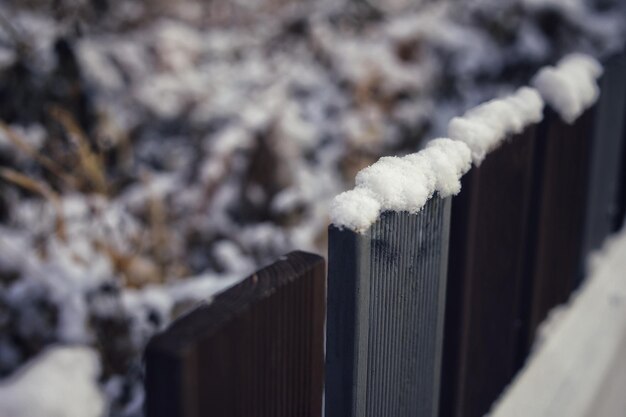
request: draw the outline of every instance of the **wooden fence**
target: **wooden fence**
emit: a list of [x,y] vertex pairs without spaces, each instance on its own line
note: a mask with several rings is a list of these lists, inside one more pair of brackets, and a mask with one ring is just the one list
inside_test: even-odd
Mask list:
[[165,332],[153,338],[146,349],[146,411],[148,416],[177,417],[256,417],[316,417],[321,416],[323,380],[323,356],[325,293],[325,265],[322,257],[301,252],[294,252],[258,272],[177,321]]
[[436,415],[437,411],[446,278],[450,199],[430,199],[424,210],[417,214],[386,212],[364,235],[331,226],[329,233],[329,289],[327,318],[326,385],[326,417]]
[[[606,61],[599,100],[570,126],[547,108],[542,121],[510,139],[462,178],[462,193],[452,198],[433,197],[419,214],[385,212],[365,234],[329,227],[328,297],[325,293],[324,261],[318,256],[297,252],[286,256],[174,323],[167,331],[155,337],[146,349],[146,408],[148,417],[245,416],[322,416],[323,388],[326,417],[475,417],[484,415],[525,362],[538,327],[551,308],[566,301],[583,277],[586,256],[620,226],[626,209],[626,54]],[[326,310],[326,338],[322,334]]]

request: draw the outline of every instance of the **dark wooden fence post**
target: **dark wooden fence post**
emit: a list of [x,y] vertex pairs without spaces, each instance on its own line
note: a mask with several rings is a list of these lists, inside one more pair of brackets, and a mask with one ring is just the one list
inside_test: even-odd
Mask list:
[[[613,228],[613,230],[621,230],[624,224],[624,220],[626,219],[626,105],[623,106],[622,113],[622,139],[623,143],[621,157],[620,171],[618,183],[618,191],[616,208],[615,221]],[[626,48],[622,53],[621,61],[626,61]],[[621,77],[626,77],[626,76],[623,72]],[[625,96],[626,92],[624,92]]]
[[538,326],[542,322],[553,307],[566,301],[580,280],[583,270],[583,239],[586,214],[594,117],[594,107],[586,111],[571,125],[566,124],[556,113],[549,109],[545,113],[544,119],[539,126],[535,174],[534,223],[530,227],[537,235],[528,242],[530,250],[529,274],[532,278],[530,293],[532,298],[529,316],[529,325],[527,349],[529,349]]
[[324,316],[325,300],[325,267],[323,258],[302,252],[293,252],[217,296],[210,304],[202,306],[174,323],[168,330],[152,339],[146,350],[146,411],[148,417],[292,417],[297,416],[322,417]]
[[441,408],[443,417],[483,416],[526,359],[538,326],[553,307],[566,301],[583,276],[585,256],[601,244],[617,223],[620,190],[618,183],[624,149],[624,121],[626,94],[626,57],[622,54],[608,61],[600,84],[601,94],[595,106],[584,113],[571,125],[567,124],[551,109],[546,109],[543,121],[535,128],[490,154],[479,168],[472,169],[464,178],[461,194],[453,199],[452,207],[443,382]]
[[488,155],[480,166],[472,168],[462,179],[462,192],[453,198],[452,207],[444,347],[444,356],[441,404],[441,417],[478,417],[487,413],[491,405],[518,370],[518,349],[522,335],[521,318],[525,282],[527,278],[524,273],[527,247],[529,212],[533,181],[532,175],[535,144],[535,128],[531,125],[521,134],[516,136]]
[[415,214],[387,212],[363,235],[331,226],[329,230],[329,279],[327,330],[326,392],[326,417],[435,417],[438,413],[438,401],[449,225],[450,198],[433,197],[420,213]]
[[583,256],[600,247],[606,237],[615,230],[616,225],[621,221],[619,208],[620,190],[620,175],[622,171],[626,122],[626,54],[622,53],[612,57],[605,63],[603,76],[599,83],[601,92],[599,99],[595,107],[595,122],[593,130],[593,143],[591,151],[591,163],[585,228],[583,246]]

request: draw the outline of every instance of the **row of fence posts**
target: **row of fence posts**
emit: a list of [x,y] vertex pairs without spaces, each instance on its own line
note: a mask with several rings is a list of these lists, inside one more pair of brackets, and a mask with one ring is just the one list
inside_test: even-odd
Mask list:
[[145,351],[146,412],[148,417],[322,416],[324,405],[326,417],[475,417],[484,415],[526,360],[538,326],[553,306],[565,301],[583,278],[586,254],[599,247],[607,235],[621,226],[626,209],[626,55],[621,54],[606,61],[599,101],[571,126],[561,121],[557,114],[547,108],[542,122],[511,138],[462,179],[462,193],[452,198],[433,197],[418,214],[387,212],[364,234],[329,227],[328,291],[323,257],[299,252],[290,253],[183,317],[151,341]]

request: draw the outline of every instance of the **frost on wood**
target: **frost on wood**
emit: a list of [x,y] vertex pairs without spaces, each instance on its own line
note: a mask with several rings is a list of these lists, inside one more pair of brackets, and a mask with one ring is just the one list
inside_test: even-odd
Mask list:
[[98,377],[101,370],[97,353],[91,349],[84,347],[52,347],[37,357],[14,375],[0,382],[0,415],[10,417],[103,417],[105,410],[105,402],[98,385]]
[[504,98],[491,100],[466,112],[464,116],[454,118],[449,122],[448,134],[451,138],[466,143],[471,150],[474,164],[479,165],[488,153],[498,147],[509,135],[521,133],[527,125],[541,121],[544,103],[538,92],[534,88],[522,87],[513,94]]
[[593,57],[582,54],[570,54],[560,60],[556,67],[549,66],[541,69],[533,79],[532,84],[540,93],[543,98],[554,110],[558,112],[563,120],[570,124],[574,122],[583,112],[594,104],[599,95],[599,88],[597,81],[603,71],[601,64]]
[[356,187],[337,196],[332,203],[331,212],[332,221],[335,226],[348,228],[360,233],[368,229],[383,211],[405,211],[411,213],[419,212],[436,191],[442,198],[456,194],[461,190],[460,177],[469,170],[471,165],[471,151],[463,142],[443,138],[433,140],[422,151],[402,157],[384,157],[372,165],[359,172],[356,177]]

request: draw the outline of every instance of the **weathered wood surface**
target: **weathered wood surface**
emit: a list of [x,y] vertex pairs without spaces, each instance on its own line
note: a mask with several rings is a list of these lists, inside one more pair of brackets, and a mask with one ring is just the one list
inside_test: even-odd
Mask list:
[[484,415],[521,366],[519,356],[520,343],[524,340],[523,328],[527,287],[528,281],[526,270],[529,213],[533,182],[533,168],[535,145],[535,130],[532,125],[523,133],[512,138],[488,156],[480,166],[473,168],[462,180],[462,192],[452,200],[452,206],[444,346],[443,380],[441,402],[441,417],[476,417]]
[[146,350],[146,409],[148,417],[291,417],[295,416],[320,417],[322,413],[324,316],[325,304],[325,266],[323,258],[302,252],[293,252],[219,295],[209,304],[201,307],[175,322],[168,330],[152,339]]
[[329,278],[327,330],[326,389],[326,417],[432,417],[437,416],[447,257],[450,200],[434,196],[419,214],[387,212],[363,235],[331,226],[329,230]]

